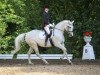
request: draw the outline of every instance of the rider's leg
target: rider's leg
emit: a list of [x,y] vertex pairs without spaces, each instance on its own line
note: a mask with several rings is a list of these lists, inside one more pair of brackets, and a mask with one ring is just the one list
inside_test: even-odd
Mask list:
[[47,44],[47,40],[48,42],[49,35],[46,35],[45,42],[45,47]]
[[44,27],[44,29],[46,32],[45,44],[46,47],[48,39],[50,36],[50,34],[49,25],[48,25]]
[[46,25],[44,28],[44,29],[48,35],[50,34],[49,25]]
[[52,34],[52,32],[51,30],[49,35],[46,34],[45,43],[45,47],[47,44],[48,38],[50,38]]

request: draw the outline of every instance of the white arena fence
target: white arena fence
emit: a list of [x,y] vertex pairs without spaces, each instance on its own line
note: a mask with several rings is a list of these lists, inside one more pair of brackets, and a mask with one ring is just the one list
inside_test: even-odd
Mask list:
[[[63,55],[61,54],[39,54],[45,59],[61,59],[59,58]],[[13,55],[11,54],[0,54],[0,59],[13,59]],[[17,54],[17,58],[15,59],[28,59],[28,54]],[[35,54],[31,54],[31,59],[41,59]],[[74,54],[68,54],[68,58],[71,59],[72,59],[73,55]],[[67,59],[65,56],[64,59]]]

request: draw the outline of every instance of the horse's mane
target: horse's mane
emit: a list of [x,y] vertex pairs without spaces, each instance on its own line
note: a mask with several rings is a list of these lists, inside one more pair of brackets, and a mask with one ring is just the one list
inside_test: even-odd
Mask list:
[[57,24],[56,26],[64,25],[62,24],[71,20],[64,20],[58,23]]

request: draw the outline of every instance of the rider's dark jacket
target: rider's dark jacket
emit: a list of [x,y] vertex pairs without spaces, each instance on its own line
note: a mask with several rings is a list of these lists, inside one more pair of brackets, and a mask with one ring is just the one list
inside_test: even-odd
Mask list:
[[43,12],[43,28],[47,25],[51,23],[51,19],[49,13]]

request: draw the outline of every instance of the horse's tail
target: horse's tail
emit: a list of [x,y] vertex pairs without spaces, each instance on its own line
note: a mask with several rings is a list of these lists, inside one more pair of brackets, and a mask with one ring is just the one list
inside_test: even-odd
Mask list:
[[24,42],[25,37],[26,33],[22,33],[24,34],[21,34],[15,38],[15,50],[11,51],[12,54],[16,54],[15,53],[20,50],[20,46],[22,42]]

